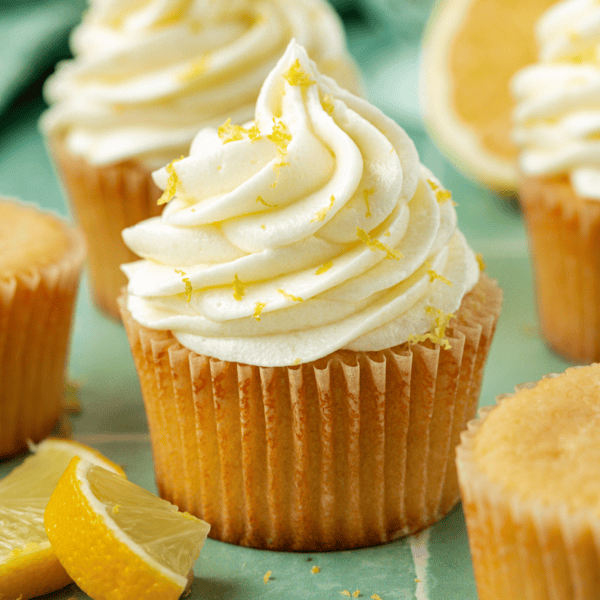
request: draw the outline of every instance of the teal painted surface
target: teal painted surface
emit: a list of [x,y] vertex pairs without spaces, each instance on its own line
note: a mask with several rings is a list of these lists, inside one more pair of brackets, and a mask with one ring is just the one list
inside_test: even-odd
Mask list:
[[[347,12],[351,48],[363,71],[369,99],[406,128],[416,143],[422,159],[452,191],[458,206],[459,224],[474,249],[484,255],[489,275],[497,278],[505,293],[504,307],[486,369],[480,404],[492,404],[496,395],[510,391],[520,382],[537,380],[545,373],[563,371],[569,364],[547,349],[538,335],[531,276],[522,217],[514,201],[503,199],[466,180],[446,161],[425,134],[421,120],[417,90],[420,35],[430,2],[372,0],[371,4],[337,0],[336,5]],[[190,598],[224,600],[343,598],[340,592],[360,590],[360,597],[369,599],[374,592],[384,600],[476,600],[476,595],[463,516],[459,506],[429,531],[427,566],[417,559],[419,571],[426,573],[421,582],[416,582],[417,568],[413,554],[417,540],[412,538],[369,549],[325,554],[277,553],[248,549],[208,540],[195,568],[196,578]],[[71,379],[79,384],[83,413],[72,419],[75,435],[125,466],[130,479],[154,491],[151,456],[140,392],[124,331],[120,325],[98,312],[90,301],[84,277],[77,306],[69,370]],[[0,194],[18,197],[65,215],[69,214],[37,128],[37,119],[43,107],[34,79],[27,92],[11,100],[0,84],[0,97],[9,98],[0,108]],[[73,585],[47,597],[59,600],[88,598]],[[0,476],[6,475],[20,460],[0,461]],[[34,16],[25,30],[34,32],[38,22]],[[43,3],[24,3],[30,9],[42,10]],[[11,25],[7,20],[0,20],[0,33]],[[270,570],[273,578],[265,585],[263,575]],[[313,565],[321,568],[318,574],[310,573]],[[413,21],[403,22],[403,13]],[[59,46],[64,49],[64,34]],[[350,10],[359,7],[363,13]]]

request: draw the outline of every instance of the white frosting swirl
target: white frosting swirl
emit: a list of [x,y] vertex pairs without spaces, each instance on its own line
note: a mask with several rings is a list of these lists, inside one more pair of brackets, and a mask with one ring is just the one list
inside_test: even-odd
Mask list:
[[582,197],[600,199],[600,5],[594,0],[567,0],[557,4],[544,14],[538,23],[536,32],[540,49],[540,63],[522,69],[513,79],[512,88],[516,100],[514,140],[521,147],[520,168],[527,175],[544,176],[568,173],[574,190]]
[[365,101],[340,88],[331,78],[320,75],[302,47],[293,41],[266,80],[257,101],[255,121],[243,129],[203,129],[194,140],[189,156],[153,174],[158,186],[175,194],[161,215],[123,231],[124,242],[144,260],[122,266],[129,279],[128,307],[136,321],[152,329],[171,330],[184,347],[221,359],[264,366],[280,366],[312,361],[341,348],[364,351],[391,347],[432,329],[435,316],[429,306],[447,313],[455,311],[480,276],[477,261],[456,226],[456,214],[448,193],[420,163],[414,144],[397,124]]
[[83,22],[72,34],[71,44],[75,59],[58,64],[56,73],[48,79],[44,90],[47,101],[54,106],[43,116],[42,127],[46,133],[65,134],[68,151],[98,165],[136,158],[155,168],[188,151],[191,141],[201,127],[219,125],[229,116],[237,123],[253,119],[255,102],[263,82],[293,36],[306,47],[324,72],[354,90],[360,89],[357,71],[346,50],[343,29],[335,12],[325,0],[229,0],[140,0],[132,3],[119,0],[94,0]]

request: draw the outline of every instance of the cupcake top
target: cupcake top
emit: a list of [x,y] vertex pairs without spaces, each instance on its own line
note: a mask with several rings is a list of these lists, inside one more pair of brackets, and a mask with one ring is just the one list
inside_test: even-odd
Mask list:
[[0,199],[0,278],[9,277],[51,264],[59,260],[72,245],[72,238],[67,231],[66,226],[55,217],[22,203],[8,200]]
[[124,242],[144,260],[122,267],[129,278],[128,308],[135,320],[148,328],[170,330],[183,345],[196,352],[221,359],[264,366],[281,366],[313,361],[339,349],[374,351],[428,338],[446,345],[444,329],[465,295],[479,280],[477,259],[456,227],[456,213],[449,193],[421,163],[413,143],[397,124],[364,100],[339,87],[334,80],[320,74],[301,46],[293,40],[263,86],[256,105],[255,121],[239,126],[228,120],[220,127],[203,129],[194,140],[188,157],[173,162],[153,175],[167,205],[162,214],[123,231]]
[[536,32],[540,48],[539,63],[523,69],[513,79],[512,86],[517,105],[514,115],[514,140],[521,147],[520,168],[525,175],[540,176],[569,175],[573,187],[579,196],[600,200],[600,5],[594,0],[565,0],[552,7],[538,22]]
[[543,379],[533,386],[522,387],[515,394],[504,397],[498,406],[491,410],[476,433],[472,443],[474,461],[491,481],[498,483],[507,491],[517,493],[524,500],[538,500],[547,505],[564,505],[572,511],[588,508],[600,515],[600,365],[596,364],[586,367],[568,369],[564,374]]
[[325,0],[229,0],[225,2],[210,0],[144,0],[133,2],[118,0],[93,0],[82,24],[72,33],[71,44],[75,59],[61,63],[45,85],[45,97],[53,107],[42,118],[42,129],[48,134],[64,135],[69,152],[83,157],[91,164],[103,165],[129,159],[139,159],[155,169],[187,151],[194,136],[203,126],[219,126],[228,116],[237,123],[251,120],[260,87],[293,36],[308,49],[323,71],[356,91],[360,86],[356,68],[346,49],[343,29],[335,12]]

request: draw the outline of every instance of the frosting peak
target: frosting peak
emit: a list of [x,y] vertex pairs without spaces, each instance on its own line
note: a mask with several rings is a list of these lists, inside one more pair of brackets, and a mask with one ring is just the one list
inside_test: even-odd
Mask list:
[[[420,163],[414,144],[402,129],[370,104],[339,87],[333,80],[320,74],[302,46],[293,41],[260,89],[254,121],[237,127],[228,122],[218,129],[205,128],[194,138],[189,156],[154,173],[156,184],[174,192],[161,217],[145,221],[122,232],[127,245],[145,260],[123,266],[129,278],[129,308],[137,322],[155,329],[169,329],[189,349],[221,359],[267,366],[291,365],[314,360],[341,348],[377,350],[399,344],[434,327],[437,311],[452,313],[477,281],[479,270],[475,257],[456,227],[454,204],[435,197],[444,188]],[[193,290],[187,297],[185,276]]]

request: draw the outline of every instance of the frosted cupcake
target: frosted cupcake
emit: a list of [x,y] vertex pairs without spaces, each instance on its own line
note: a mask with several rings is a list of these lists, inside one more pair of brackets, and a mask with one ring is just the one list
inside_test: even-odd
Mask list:
[[521,148],[520,165],[522,176],[520,199],[526,219],[535,276],[539,318],[543,335],[554,350],[572,361],[588,362],[600,360],[600,67],[598,61],[600,42],[600,6],[591,0],[569,0],[557,4],[543,15],[537,26],[537,35],[540,47],[540,62],[519,72],[512,83],[516,102],[514,139]]
[[89,242],[92,292],[97,305],[114,316],[119,316],[115,298],[126,280],[117,266],[135,258],[122,243],[120,230],[161,212],[157,203],[160,193],[150,178],[151,171],[189,152],[190,141],[202,126],[220,126],[227,117],[242,123],[252,118],[260,87],[293,36],[306,46],[325,72],[356,91],[360,86],[354,63],[347,53],[342,26],[333,9],[324,0],[238,0],[226,2],[195,0],[190,2],[147,0],[133,3],[93,1],[80,27],[74,31],[71,46],[76,59],[59,64],[56,72],[45,85],[45,97],[52,106],[40,122],[70,201]]
[[62,414],[65,390],[65,371],[74,304],[85,251],[82,235],[61,220],[32,206],[12,200],[0,199],[0,382],[0,458],[26,449],[28,440],[36,442],[48,435]]
[[420,529],[443,517],[457,502],[458,490],[453,460],[458,435],[476,408],[484,363],[500,309],[501,291],[480,269],[475,256],[456,226],[456,214],[449,193],[420,162],[414,146],[404,131],[373,106],[339,87],[333,80],[320,74],[302,47],[293,41],[264,83],[257,102],[254,122],[203,129],[193,141],[189,156],[154,173],[167,203],[163,214],[122,232],[127,245],[144,260],[123,266],[130,283],[121,300],[123,316],[141,382],[149,422],[158,488],[163,496],[211,523],[211,535],[229,542],[271,549],[314,550],[350,548],[381,543]]
[[499,397],[499,406],[483,409],[480,418],[470,424],[457,450],[457,464],[479,600],[513,600],[517,598],[534,598],[538,600],[596,599],[600,595],[600,364],[587,367],[573,368],[558,376],[552,375],[536,384],[521,385],[514,393]]

